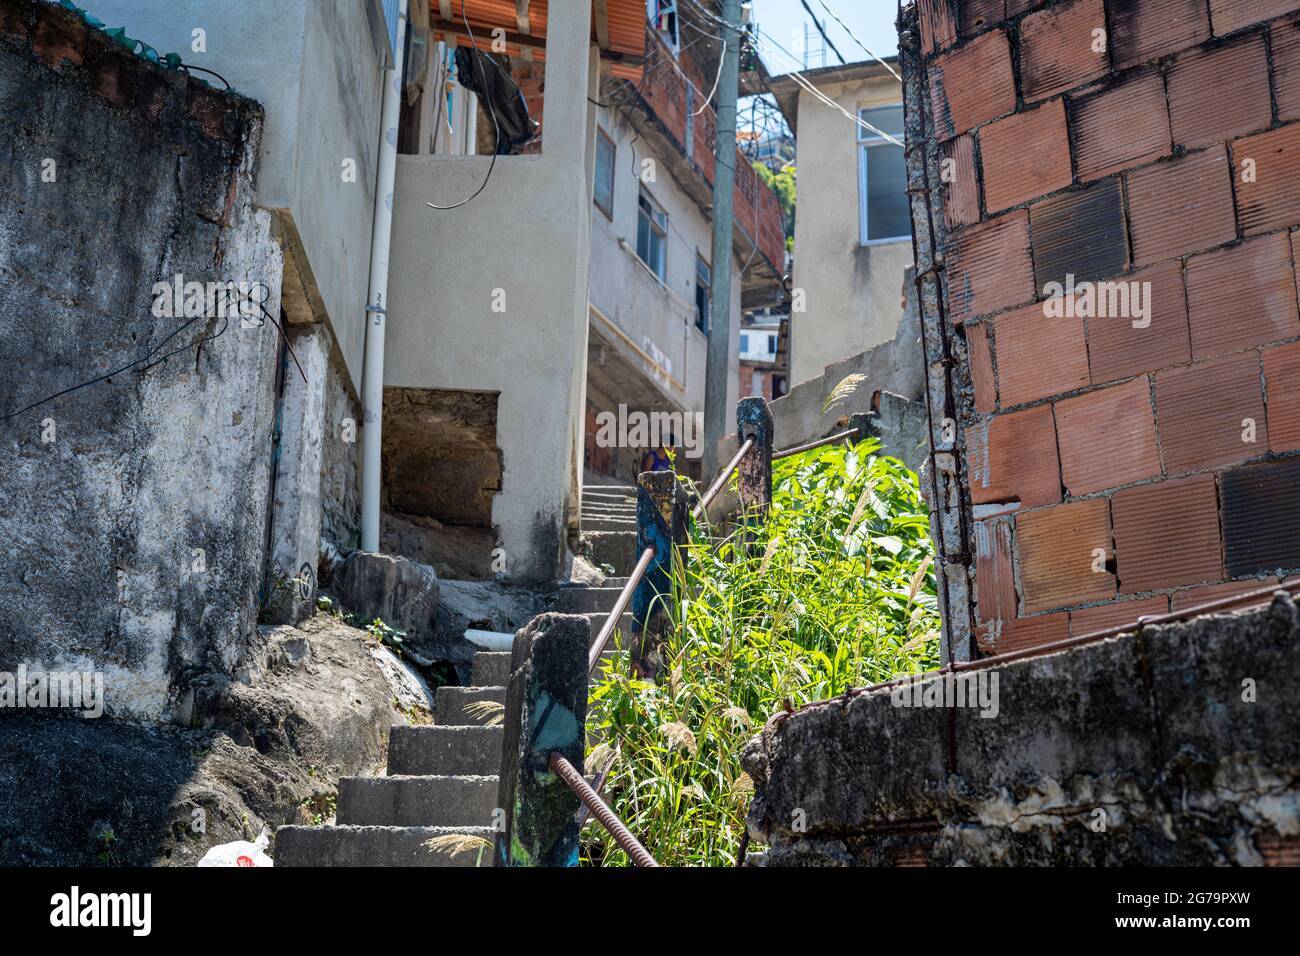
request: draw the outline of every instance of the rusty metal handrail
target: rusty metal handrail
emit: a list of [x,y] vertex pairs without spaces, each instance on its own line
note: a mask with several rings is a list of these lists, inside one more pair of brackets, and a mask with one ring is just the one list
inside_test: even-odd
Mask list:
[[628,580],[615,603],[589,651],[588,666],[588,674],[594,671],[613,632],[631,600],[633,593],[641,578],[645,573],[655,553],[654,548],[646,548],[642,553]]
[[[658,866],[654,859],[617,818],[600,796],[613,764],[612,759],[598,777],[594,789],[561,754],[553,753],[549,756],[551,769],[561,776],[577,794],[585,807],[578,817],[579,828],[584,826],[589,815],[595,815],[625,851],[641,866]],[[642,552],[589,651],[588,674],[594,672],[613,633],[631,601],[632,596],[654,557],[655,549],[651,547]],[[754,438],[743,441],[737,452],[699,500],[692,512],[693,519],[697,521],[703,518],[709,505],[736,471],[744,458],[754,446]],[[852,428],[815,441],[773,453],[773,460],[790,456],[848,438],[858,433],[859,428]],[[644,861],[637,859],[635,850],[644,855]]]
[[953,673],[984,669],[1074,648],[1131,632],[1139,634],[1148,626],[1176,623],[1210,612],[1238,608],[1248,610],[1265,604],[1280,591],[1295,597],[1300,596],[1300,579],[1289,583],[1281,582],[1232,596],[1157,615],[1143,615],[1131,622],[1077,636],[974,660],[949,663],[933,671],[906,675],[866,687],[849,689],[836,697],[803,705],[775,716],[773,720],[779,724],[793,714],[813,707],[852,699],[865,694],[893,688],[905,683],[923,681]]
[[754,439],[746,439],[733,458],[714,481],[699,501],[692,512],[692,516],[697,521],[704,516],[708,506],[721,490],[738,467],[740,462],[753,446]]
[[860,429],[856,427],[801,445],[779,451],[772,452],[772,460],[777,460],[807,451],[848,438],[859,433]]
[[659,867],[658,863],[645,847],[638,841],[571,763],[559,752],[550,752],[547,765],[572,789],[579,799],[595,818],[600,821],[621,849],[625,851],[638,867]]

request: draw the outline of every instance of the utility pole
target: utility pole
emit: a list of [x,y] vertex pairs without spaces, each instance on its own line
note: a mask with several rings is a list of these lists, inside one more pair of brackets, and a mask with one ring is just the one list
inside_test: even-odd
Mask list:
[[741,0],[723,0],[722,18],[728,26],[719,26],[725,45],[717,95],[712,237],[712,276],[706,369],[703,476],[707,484],[719,470],[718,445],[727,428],[727,389],[730,373],[729,361],[733,230],[733,200],[737,162],[736,133],[741,27]]

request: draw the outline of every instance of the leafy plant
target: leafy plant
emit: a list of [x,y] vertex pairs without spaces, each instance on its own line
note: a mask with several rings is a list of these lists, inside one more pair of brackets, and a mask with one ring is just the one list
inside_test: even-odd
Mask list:
[[[669,610],[675,627],[662,649],[667,677],[657,684],[629,677],[625,655],[607,665],[593,689],[587,729],[600,743],[588,757],[589,769],[613,760],[605,794],[619,816],[663,865],[732,865],[754,785],[739,765],[740,751],[761,725],[776,712],[896,676],[937,667],[939,628],[928,521],[915,474],[895,459],[876,455],[878,442],[824,447],[775,463],[773,501],[766,522],[754,527],[739,526],[715,541],[707,528],[694,529]],[[630,861],[597,824],[584,830],[584,855],[590,863],[627,866]]]

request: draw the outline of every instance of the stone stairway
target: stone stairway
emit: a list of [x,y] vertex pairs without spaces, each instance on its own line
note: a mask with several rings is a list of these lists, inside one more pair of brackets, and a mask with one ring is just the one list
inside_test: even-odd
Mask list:
[[628,575],[636,563],[636,489],[630,486],[614,484],[584,484],[580,524],[583,537],[589,542],[591,558],[597,564],[607,564],[613,567],[616,575]]
[[[450,847],[435,851],[426,845],[430,840],[459,834],[492,842],[503,734],[501,723],[489,724],[498,712],[484,713],[473,705],[488,701],[504,705],[510,658],[509,652],[478,652],[473,659],[473,687],[440,687],[435,694],[435,724],[423,726],[394,726],[390,734],[386,776],[340,779],[335,826],[282,826],[276,835],[275,866],[491,866],[493,849],[486,845],[453,855]],[[553,610],[587,615],[595,639],[626,579],[608,579],[606,587],[562,586],[553,597]],[[623,614],[621,627],[630,633],[631,614]]]
[[342,778],[339,785],[335,826],[282,826],[276,835],[275,866],[459,866],[492,865],[491,845],[474,847],[453,855],[451,848],[433,850],[425,844],[434,838],[464,835],[492,842],[503,734],[498,717],[475,709],[473,704],[488,701],[504,704],[510,657],[509,652],[479,652],[473,659],[474,687],[443,686],[435,692],[435,724],[422,726],[394,726],[389,741],[387,776]]
[[[335,826],[289,826],[278,829],[274,857],[276,866],[491,866],[494,853],[489,844],[453,854],[451,846],[435,851],[427,841],[459,835],[493,841],[503,734],[499,709],[488,713],[474,705],[490,701],[504,706],[510,659],[509,652],[479,652],[473,657],[473,686],[444,686],[435,691],[435,724],[424,726],[394,726],[390,734],[386,776],[340,779]],[[622,577],[608,577],[602,587],[562,584],[550,601],[550,610],[587,616],[593,641],[604,624],[636,560],[636,491],[621,485],[586,485],[581,524],[599,562],[611,564]],[[622,646],[631,632],[631,613],[621,615]],[[612,656],[614,640],[604,656]]]

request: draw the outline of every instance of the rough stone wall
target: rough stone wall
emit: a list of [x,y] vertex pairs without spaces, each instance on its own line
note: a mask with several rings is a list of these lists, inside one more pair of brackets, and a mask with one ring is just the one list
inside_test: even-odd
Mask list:
[[[770,721],[746,749],[742,762],[757,786],[748,821],[751,836],[771,847],[754,861],[775,865],[1283,865],[1300,848],[1300,611],[1289,596],[1277,596],[1270,607],[1241,614],[1208,617],[1011,663],[988,672],[997,714],[985,718],[977,708],[896,705],[891,689],[831,700]],[[941,686],[932,675],[919,690]]]
[[348,373],[340,352],[335,348],[331,353],[325,385],[326,403],[326,426],[323,433],[321,496],[322,502],[321,537],[338,547],[359,548],[360,520],[360,424],[362,420],[358,399],[351,387]]
[[[1300,338],[1294,229],[1300,222],[1300,2],[1216,0],[1010,0],[979,4],[921,0],[904,41],[926,93],[911,105],[928,113],[923,135],[909,128],[910,144],[939,152],[931,183],[941,206],[933,225],[955,370],[931,368],[931,377],[951,374],[958,394],[940,416],[952,416],[958,452],[964,539],[946,555],[974,575],[977,650],[996,653],[1062,639],[1253,587],[1300,567]],[[1070,283],[1117,283],[1092,305],[1067,291]]]
[[[277,315],[282,260],[270,236],[269,216],[251,205],[261,112],[254,103],[144,62],[57,6],[32,0],[0,0],[0,166],[9,170],[0,204],[0,353],[7,357],[0,396],[0,534],[8,558],[0,563],[0,669],[93,670],[104,672],[108,712],[142,718],[188,719],[196,675],[232,671],[255,632],[267,510],[277,332],[269,322],[234,319],[154,317],[154,283],[173,280],[262,282],[269,290],[267,309]],[[30,403],[109,373],[109,378],[13,415]]]

